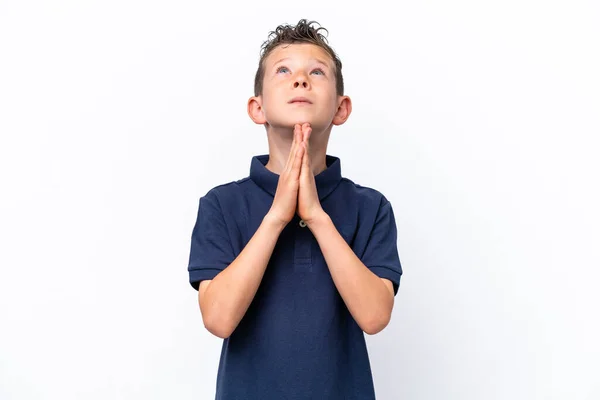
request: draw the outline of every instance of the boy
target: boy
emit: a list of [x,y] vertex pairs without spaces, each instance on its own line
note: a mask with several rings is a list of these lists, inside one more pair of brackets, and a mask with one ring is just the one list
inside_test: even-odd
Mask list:
[[190,283],[199,293],[199,304],[205,328],[223,340],[216,387],[216,399],[375,399],[374,387],[364,335],[380,332],[389,322],[402,271],[396,246],[397,232],[391,203],[376,190],[358,185],[342,177],[339,158],[325,154],[332,126],[344,124],[351,112],[351,99],[343,94],[341,63],[323,35],[303,18],[296,26],[280,25],[263,45],[255,82],[254,96],[248,100],[248,113],[253,122],[266,126],[270,154],[252,157],[249,177],[215,187],[200,199],[197,220],[192,233],[188,270]]

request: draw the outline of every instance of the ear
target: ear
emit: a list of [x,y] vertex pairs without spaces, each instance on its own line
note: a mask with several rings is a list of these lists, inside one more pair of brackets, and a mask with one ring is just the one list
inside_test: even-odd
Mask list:
[[346,122],[350,115],[352,111],[352,103],[350,97],[346,96],[338,96],[338,108],[332,122],[334,126],[335,125],[341,125]]
[[248,114],[253,121],[257,124],[265,125],[266,121],[262,107],[262,100],[261,96],[254,96],[249,98],[247,106],[247,110]]

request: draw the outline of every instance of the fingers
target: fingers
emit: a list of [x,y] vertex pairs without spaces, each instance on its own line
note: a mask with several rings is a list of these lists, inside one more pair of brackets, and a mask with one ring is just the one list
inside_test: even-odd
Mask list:
[[303,159],[305,159],[308,157],[303,157],[304,154],[306,149],[304,143],[300,143],[297,147],[296,155],[295,156],[291,173],[293,177],[299,177],[302,165]]
[[[303,157],[302,162],[303,170],[306,170],[306,172],[310,172],[309,169],[309,161],[310,157],[306,156],[308,157]],[[308,141],[302,143],[303,151],[307,153],[308,155]]]
[[294,124],[293,140],[286,166],[284,170],[287,173],[292,173],[293,176],[299,176],[302,165],[303,156],[308,150],[308,140],[312,130],[309,123]]
[[292,146],[291,146],[287,162],[282,173],[283,174],[288,174],[292,171],[295,158],[298,148],[301,142],[299,138],[301,134],[300,127],[297,123],[294,127]]
[[310,125],[310,123],[304,123],[301,128],[302,132],[302,141],[304,142],[308,142],[309,139],[312,131],[312,129]]
[[299,169],[298,173],[301,175],[303,171],[303,165],[308,165],[308,159],[309,161],[308,152],[308,140],[313,129],[310,127],[310,123],[303,123],[300,127],[301,132],[300,135],[300,142],[299,144],[302,149],[302,156],[298,167]]
[[[304,147],[304,151],[308,156],[309,152],[309,139],[311,135],[312,131],[312,128],[311,128],[309,123],[305,123],[304,125],[303,123],[302,135],[303,139],[302,142],[302,146]],[[303,161],[303,165],[308,165],[309,159],[309,157],[304,157]]]
[[292,146],[291,145],[289,156],[288,154],[288,159],[286,163],[285,170],[289,170],[290,169],[292,164],[293,164],[293,159],[295,155],[296,146],[298,145],[298,139],[297,141],[298,131],[298,125],[297,123],[294,127]]

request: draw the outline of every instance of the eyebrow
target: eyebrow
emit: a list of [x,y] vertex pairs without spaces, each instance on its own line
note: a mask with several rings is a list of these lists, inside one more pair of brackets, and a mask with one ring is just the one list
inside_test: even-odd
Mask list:
[[[316,62],[325,66],[329,68],[331,67],[321,59],[311,58],[310,61],[316,61]],[[281,62],[289,59],[289,57],[285,57],[275,62],[273,65],[275,65]]]

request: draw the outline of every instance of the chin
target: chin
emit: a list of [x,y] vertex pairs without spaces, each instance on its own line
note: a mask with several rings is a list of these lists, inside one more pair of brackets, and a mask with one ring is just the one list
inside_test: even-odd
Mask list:
[[308,115],[301,113],[288,113],[285,118],[277,119],[270,122],[269,123],[270,126],[276,129],[294,129],[295,124],[309,123],[313,130],[322,130],[327,126],[327,122],[324,122],[322,119],[316,118],[312,115]]
[[276,121],[269,123],[270,126],[276,129],[294,129],[294,126],[297,124],[309,123],[314,130],[314,121],[310,119],[299,118],[297,119],[291,119]]
[[309,123],[313,129],[324,126],[326,124],[320,119],[311,116],[298,115],[293,117],[289,117],[286,119],[290,122],[287,124],[293,128],[295,124]]

